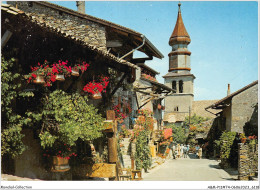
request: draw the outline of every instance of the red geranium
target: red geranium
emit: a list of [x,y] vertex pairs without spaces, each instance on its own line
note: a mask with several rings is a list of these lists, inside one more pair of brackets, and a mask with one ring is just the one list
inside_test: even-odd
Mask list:
[[84,86],[83,91],[93,94],[104,92],[106,92],[105,90],[109,83],[108,79],[110,78],[107,77],[101,77],[100,82],[95,82],[95,79],[93,82],[89,82],[88,84]]

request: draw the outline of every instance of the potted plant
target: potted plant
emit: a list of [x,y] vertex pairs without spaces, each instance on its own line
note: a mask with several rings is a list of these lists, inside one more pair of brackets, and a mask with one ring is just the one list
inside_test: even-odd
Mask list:
[[72,147],[57,140],[51,148],[50,147],[46,147],[46,148],[43,155],[45,157],[51,157],[51,171],[56,172],[64,172],[69,170],[70,168],[69,163],[69,159],[70,161],[71,157],[76,157],[77,155],[75,150],[75,146],[73,147]]
[[109,83],[108,79],[110,78],[106,77],[101,77],[100,80],[100,82],[96,82],[94,79],[93,81],[88,83],[88,84],[84,86],[83,91],[84,91],[89,93],[91,98],[94,99],[101,99],[102,97],[101,93],[103,92],[107,92],[105,90]]
[[28,81],[27,81],[28,83],[32,82],[36,84],[45,84],[45,78],[46,72],[47,74],[50,70],[49,65],[48,65],[46,60],[45,59],[44,64],[41,65],[38,61],[38,65],[34,67],[31,67],[31,71],[33,71],[26,77],[28,77]]
[[[69,160],[71,156],[76,156],[72,148],[76,146],[76,143],[79,139],[83,141],[90,141],[98,138],[102,136],[102,131],[105,129],[104,124],[104,120],[101,115],[97,113],[97,109],[92,105],[87,104],[87,97],[81,95],[77,93],[72,94],[68,94],[61,90],[56,90],[47,96],[43,98],[42,103],[43,101],[42,118],[42,126],[41,131],[39,135],[41,144],[44,150],[49,150],[51,156],[57,156],[52,159],[58,166],[60,162],[62,166],[66,165],[66,161],[65,158]],[[58,168],[63,168],[59,166]]]
[[71,75],[74,76],[79,76],[79,71],[80,69],[83,74],[87,69],[89,66],[89,64],[85,62],[82,62],[82,64],[76,64],[73,68],[72,66],[72,70]]
[[70,76],[70,75],[72,71],[72,70],[71,66],[67,66],[68,61],[65,62],[60,60],[59,59],[58,63],[54,63],[52,66],[52,73],[56,75],[56,80],[61,81],[65,81],[65,76]]

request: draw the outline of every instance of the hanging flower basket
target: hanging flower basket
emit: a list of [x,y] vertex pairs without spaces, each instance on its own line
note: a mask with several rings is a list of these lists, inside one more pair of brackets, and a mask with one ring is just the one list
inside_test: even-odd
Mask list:
[[90,95],[90,98],[95,100],[103,98],[102,97],[102,96],[100,92],[95,92],[95,93]]
[[59,81],[65,81],[65,79],[64,74],[57,74],[56,76],[56,80]]
[[79,76],[79,70],[77,68],[73,68],[71,74],[73,76]]
[[70,170],[69,161],[69,160],[63,157],[53,156],[53,165],[51,171],[54,172],[65,172],[69,170]]
[[161,106],[163,107],[160,109],[165,110],[165,106]]
[[44,76],[45,75],[37,75],[35,79],[34,81],[33,79],[33,83],[38,84],[44,84],[45,83]]

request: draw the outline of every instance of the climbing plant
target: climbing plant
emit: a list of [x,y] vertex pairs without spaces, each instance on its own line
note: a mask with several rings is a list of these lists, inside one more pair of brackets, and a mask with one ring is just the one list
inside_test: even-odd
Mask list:
[[5,154],[9,154],[13,157],[20,155],[26,148],[21,139],[25,136],[21,132],[23,126],[27,124],[30,120],[28,117],[18,114],[18,111],[16,109],[16,100],[19,98],[24,98],[34,96],[33,92],[24,92],[20,90],[23,82],[24,82],[19,71],[17,67],[14,67],[15,59],[5,60],[2,56],[1,63],[1,157]]
[[231,147],[233,144],[236,134],[236,132],[223,132],[220,138],[219,147],[220,145],[220,155],[221,159],[225,160],[229,159],[231,151]]
[[133,135],[131,139],[134,140],[135,138],[136,142],[136,150],[135,154],[136,168],[138,169],[142,169],[143,167],[146,172],[151,165],[151,154],[149,146],[149,136],[151,132],[150,133],[149,128],[151,125],[151,121],[150,117],[152,116],[152,112],[148,110],[141,110],[140,112],[139,110],[139,115],[136,121],[136,125],[133,131],[134,131]]

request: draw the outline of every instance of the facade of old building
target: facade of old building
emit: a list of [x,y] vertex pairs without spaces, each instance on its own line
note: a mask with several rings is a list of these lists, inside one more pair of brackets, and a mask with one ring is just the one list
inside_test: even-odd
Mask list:
[[[6,43],[2,43],[2,56],[8,59],[14,57],[23,75],[30,73],[30,67],[39,62],[46,60],[52,63],[60,59],[67,60],[72,64],[84,60],[91,65],[88,70],[88,74],[85,72],[77,78],[69,77],[62,83],[55,83],[51,88],[51,92],[58,88],[70,93],[80,92],[84,97],[83,87],[89,81],[95,80],[95,76],[103,75],[115,77],[109,81],[116,84],[110,84],[106,92],[102,94],[102,98],[98,100],[89,100],[89,103],[95,106],[102,114],[104,118],[107,110],[112,111],[115,105],[119,105],[120,111],[129,117],[122,119],[123,122],[115,126],[114,133],[119,132],[122,125],[126,125],[127,128],[132,128],[137,110],[144,108],[148,108],[152,111],[156,112],[155,116],[156,120],[160,121],[162,112],[153,108],[154,100],[150,97],[155,97],[159,101],[165,97],[160,95],[170,93],[172,89],[162,84],[158,83],[155,79],[157,72],[145,65],[139,66],[139,61],[133,59],[133,52],[137,49],[147,55],[149,60],[155,57],[162,58],[162,55],[144,35],[125,27],[79,12],[68,9],[48,2],[18,1],[2,5],[2,32],[10,35],[4,38]],[[13,160],[8,158],[3,162],[6,163],[11,160],[13,167],[11,173],[18,176],[50,180],[54,179],[65,180],[73,179],[73,168],[71,173],[66,173],[59,175],[46,171],[43,165],[42,150],[37,132],[32,129],[23,129],[23,132],[26,137],[24,142],[29,148],[17,158]],[[93,141],[92,148],[89,143],[78,144],[80,148],[80,152],[90,156],[92,149],[95,149],[96,155],[101,155],[104,151],[105,141],[98,139]],[[153,76],[152,78],[147,78],[141,75],[147,73]],[[42,88],[34,84],[38,89]],[[117,157],[116,153],[113,157]]]
[[[238,90],[222,99],[207,107],[206,106],[207,111],[209,109],[221,110],[218,112],[219,118],[223,120],[221,128],[225,130],[240,133],[246,133],[246,135],[257,135],[258,121],[258,81],[255,81],[241,89]],[[248,131],[252,131],[249,134]]]

